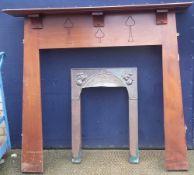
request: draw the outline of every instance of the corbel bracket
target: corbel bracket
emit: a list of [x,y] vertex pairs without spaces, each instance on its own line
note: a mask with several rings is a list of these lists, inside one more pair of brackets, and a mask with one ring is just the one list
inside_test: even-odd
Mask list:
[[159,25],[164,25],[168,23],[168,10],[163,9],[161,10],[156,10],[156,24]]
[[43,27],[43,25],[42,16],[41,16],[38,14],[32,14],[27,16],[30,18],[31,22],[31,28],[34,29],[42,29]]
[[103,12],[94,12],[92,13],[93,19],[93,26],[96,27],[104,27],[104,16]]

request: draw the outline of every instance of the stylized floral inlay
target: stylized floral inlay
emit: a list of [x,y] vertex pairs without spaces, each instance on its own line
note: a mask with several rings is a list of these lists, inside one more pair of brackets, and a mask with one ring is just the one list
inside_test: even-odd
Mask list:
[[65,20],[64,24],[64,28],[68,29],[67,30],[67,34],[70,35],[71,31],[71,29],[72,29],[74,25],[70,18],[68,16]]
[[128,16],[128,17],[125,22],[125,24],[129,29],[128,43],[129,42],[133,42],[134,40],[133,36],[132,27],[136,26],[135,25],[135,21],[132,16]]
[[106,37],[105,36],[105,33],[103,32],[101,28],[98,28],[95,34],[95,37],[98,38],[98,43],[101,43],[102,42],[102,38]]

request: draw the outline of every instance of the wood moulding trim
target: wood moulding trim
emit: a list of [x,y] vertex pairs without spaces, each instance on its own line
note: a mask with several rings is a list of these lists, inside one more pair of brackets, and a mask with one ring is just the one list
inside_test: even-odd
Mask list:
[[67,14],[84,13],[101,12],[105,13],[122,12],[138,12],[153,11],[165,9],[166,10],[172,11],[184,9],[192,5],[194,3],[192,2],[181,2],[177,3],[171,3],[151,4],[141,4],[131,5],[111,6],[105,6],[85,7],[75,7],[51,8],[33,8],[13,9],[3,9],[2,12],[6,13],[13,16],[24,17],[33,14],[51,15],[62,14]]

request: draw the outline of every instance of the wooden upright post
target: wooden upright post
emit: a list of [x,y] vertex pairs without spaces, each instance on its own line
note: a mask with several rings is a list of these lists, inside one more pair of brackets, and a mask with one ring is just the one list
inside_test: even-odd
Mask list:
[[25,36],[24,45],[24,57],[23,88],[23,119],[22,126],[23,130],[22,139],[22,172],[43,172],[43,155],[42,148],[43,150],[42,135],[42,122],[41,101],[40,78],[40,67],[39,52],[38,41],[37,36],[38,38],[38,29],[32,29],[30,20],[26,17],[24,28],[24,38]]
[[163,31],[163,43],[162,47],[163,63],[163,88],[164,110],[164,115],[165,137],[165,146],[166,152],[165,150],[166,168],[168,170],[188,170],[187,152],[184,123],[184,119],[182,99],[182,94],[180,74],[179,61],[178,51],[177,38],[176,24],[175,13],[169,13],[169,23],[167,27]]

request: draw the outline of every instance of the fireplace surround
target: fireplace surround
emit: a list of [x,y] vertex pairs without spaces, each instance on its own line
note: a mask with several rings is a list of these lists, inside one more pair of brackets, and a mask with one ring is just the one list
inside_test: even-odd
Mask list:
[[164,111],[165,153],[165,165],[167,170],[188,170],[187,150],[185,136],[184,120],[182,98],[182,92],[180,74],[177,37],[176,22],[176,11],[184,9],[192,5],[192,2],[169,3],[117,6],[87,7],[59,8],[16,9],[6,9],[2,12],[15,16],[21,16],[25,17],[24,28],[24,60],[23,83],[23,109],[22,130],[23,134],[22,139],[22,161],[21,168],[23,172],[43,172],[43,150],[42,127],[41,93],[40,76],[40,62],[39,49],[45,49],[70,48],[111,47],[132,46],[137,46],[158,45],[162,46],[163,91]]

